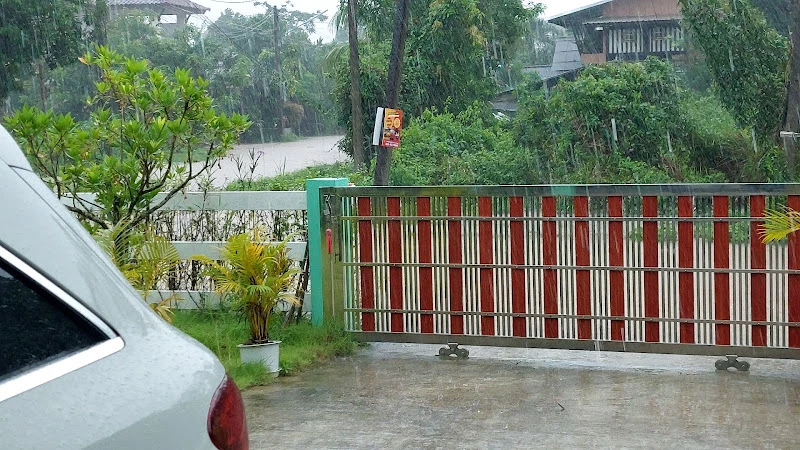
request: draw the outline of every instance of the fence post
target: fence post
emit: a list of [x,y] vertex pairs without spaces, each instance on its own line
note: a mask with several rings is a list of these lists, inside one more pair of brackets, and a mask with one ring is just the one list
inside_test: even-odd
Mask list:
[[[312,323],[319,326],[322,322],[325,314],[323,297],[324,295],[323,262],[327,260],[327,249],[326,241],[322,227],[322,211],[320,195],[320,188],[331,187],[348,186],[349,182],[348,178],[318,178],[306,180],[308,231],[309,261],[311,296],[311,307]],[[326,257],[324,261],[322,255]]]

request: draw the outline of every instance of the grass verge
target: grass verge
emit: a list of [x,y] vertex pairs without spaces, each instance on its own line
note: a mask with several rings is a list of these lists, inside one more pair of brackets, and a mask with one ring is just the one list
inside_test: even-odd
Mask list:
[[[261,365],[254,364],[241,364],[237,345],[247,340],[248,336],[247,325],[239,320],[233,313],[222,311],[175,311],[173,322],[175,326],[208,347],[220,360],[225,368],[241,389],[269,383],[272,379]],[[355,351],[357,344],[350,335],[345,332],[342,326],[332,323],[316,327],[306,321],[284,327],[277,319],[271,328],[270,335],[271,339],[282,341],[280,349],[280,359],[281,375],[293,375],[326,360],[339,356],[347,356]]]

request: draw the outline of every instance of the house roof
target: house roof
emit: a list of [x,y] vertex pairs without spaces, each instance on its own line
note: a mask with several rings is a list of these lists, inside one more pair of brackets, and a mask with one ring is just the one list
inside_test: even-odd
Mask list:
[[598,0],[587,5],[565,12],[552,16],[547,19],[548,21],[552,21],[556,19],[560,19],[595,7],[604,5],[604,4],[612,2],[614,0]]
[[529,73],[536,72],[539,76],[542,81],[547,80],[558,76],[558,73],[553,71],[552,66],[548,65],[537,65],[539,66],[526,67],[522,69],[522,73]]
[[108,0],[108,6],[113,7],[128,7],[132,8],[144,6],[161,6],[167,8],[171,8],[191,14],[202,14],[210,10],[210,9],[202,5],[195,3],[190,0]]
[[573,39],[567,38],[561,38],[556,41],[555,46],[555,50],[551,66],[553,71],[559,74],[575,70],[582,67],[581,56],[577,44]]
[[523,68],[524,73],[536,72],[543,81],[557,78],[574,71],[583,67],[579,50],[574,40],[570,38],[561,38],[556,41],[554,54],[551,65],[542,65]]
[[678,0],[599,0],[573,10],[550,17],[548,22],[567,28],[572,28],[578,25],[644,22],[678,21],[682,19],[682,11]]
[[662,17],[664,16],[646,16],[646,17],[606,18],[600,18],[593,20],[586,21],[585,24],[595,25],[617,23],[629,23],[648,22],[679,21],[683,18],[679,16]]

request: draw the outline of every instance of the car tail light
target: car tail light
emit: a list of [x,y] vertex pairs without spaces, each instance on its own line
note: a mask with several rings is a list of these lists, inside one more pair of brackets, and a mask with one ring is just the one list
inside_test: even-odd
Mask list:
[[209,435],[212,442],[219,450],[249,450],[249,442],[244,407],[239,389],[227,373],[225,377],[217,389],[212,399],[208,415],[207,426]]

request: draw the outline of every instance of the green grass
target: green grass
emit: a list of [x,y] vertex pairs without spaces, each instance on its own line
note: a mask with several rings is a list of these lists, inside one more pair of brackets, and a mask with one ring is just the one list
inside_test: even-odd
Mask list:
[[[241,389],[258,385],[268,384],[272,379],[261,365],[254,364],[241,364],[237,345],[246,341],[248,337],[247,325],[239,320],[233,313],[222,311],[176,311],[173,318],[174,325],[206,346],[219,358],[225,368]],[[270,330],[270,339],[282,341],[280,348],[280,359],[281,375],[293,375],[319,363],[340,356],[352,355],[358,345],[338,324],[326,324],[317,328],[306,322],[283,327],[275,314],[275,320]]]
[[278,175],[273,177],[262,178],[251,181],[243,180],[237,180],[227,186],[225,190],[234,191],[280,191],[305,190],[305,180],[315,178],[338,178],[345,177],[358,186],[372,185],[372,177],[365,171],[354,171],[352,163],[346,162],[341,163],[327,164],[312,166],[296,171]]

